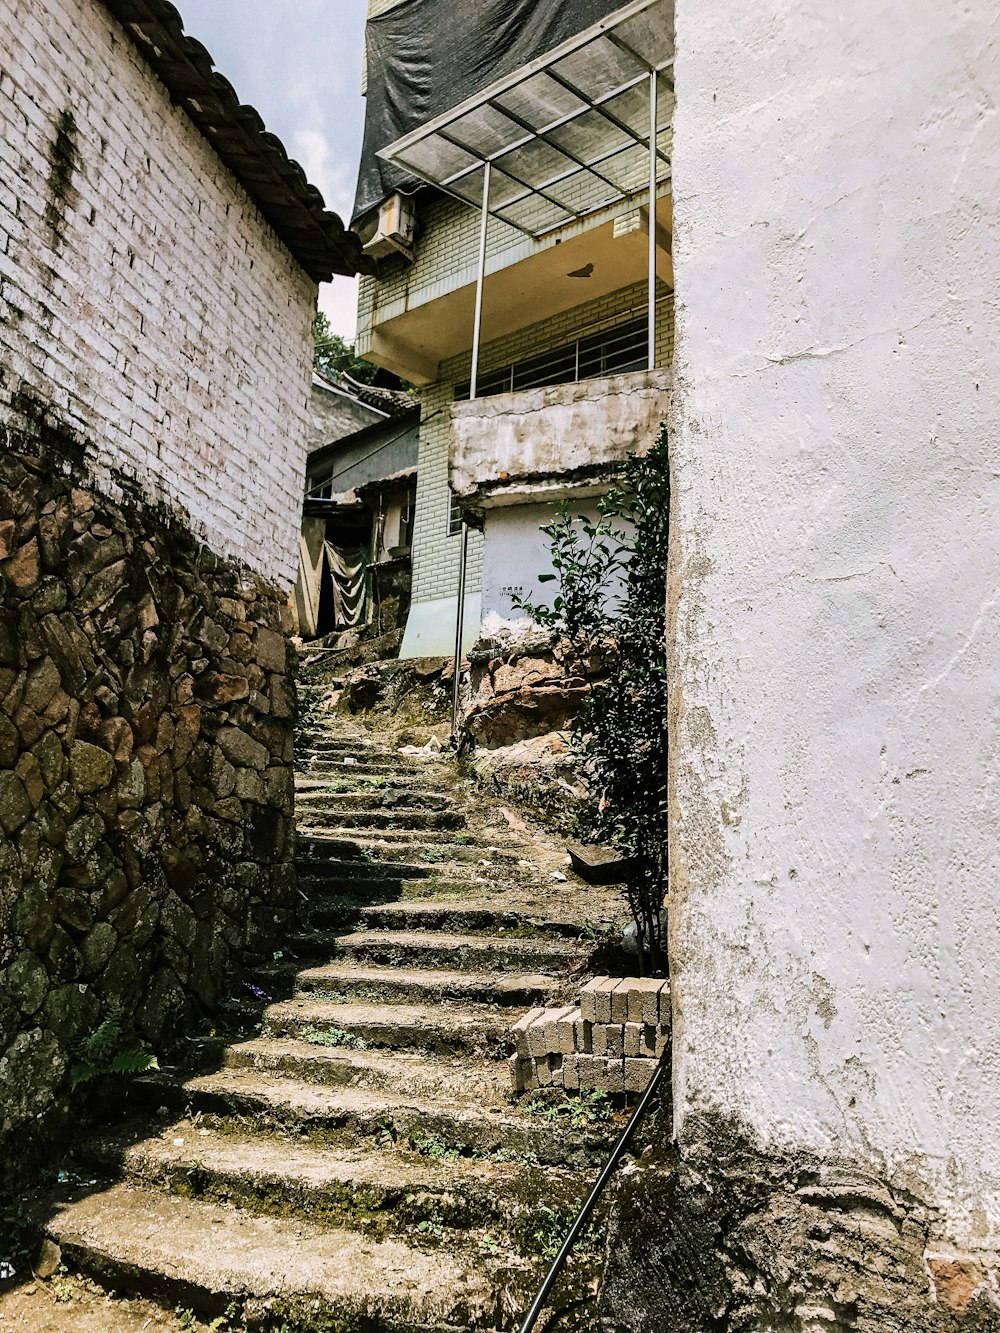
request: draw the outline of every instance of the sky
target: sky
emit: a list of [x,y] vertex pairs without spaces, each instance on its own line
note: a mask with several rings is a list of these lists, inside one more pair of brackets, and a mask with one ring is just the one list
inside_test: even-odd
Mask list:
[[[242,102],[253,105],[324,196],[327,206],[349,223],[362,137],[364,102],[360,92],[366,0],[297,0],[293,5],[272,0],[177,0],[188,33],[199,40],[212,55],[217,69],[233,84]],[[335,332],[354,340],[357,280],[338,278],[320,289],[320,306],[328,315]]]

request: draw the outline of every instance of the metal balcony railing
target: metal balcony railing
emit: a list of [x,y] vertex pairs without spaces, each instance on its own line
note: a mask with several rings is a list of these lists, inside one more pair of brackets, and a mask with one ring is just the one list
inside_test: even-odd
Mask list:
[[[515,362],[498,370],[479,376],[477,397],[518,391],[643,370],[648,365],[648,325],[644,316],[610,329],[588,335],[541,354]],[[455,401],[469,400],[471,381],[456,384]]]

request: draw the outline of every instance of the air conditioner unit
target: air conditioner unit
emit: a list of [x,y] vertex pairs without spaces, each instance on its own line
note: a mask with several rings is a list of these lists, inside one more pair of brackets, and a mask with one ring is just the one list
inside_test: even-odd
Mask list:
[[363,249],[366,254],[375,258],[383,258],[397,252],[412,260],[415,235],[416,216],[413,202],[395,192],[380,205],[377,225],[372,237],[364,242]]

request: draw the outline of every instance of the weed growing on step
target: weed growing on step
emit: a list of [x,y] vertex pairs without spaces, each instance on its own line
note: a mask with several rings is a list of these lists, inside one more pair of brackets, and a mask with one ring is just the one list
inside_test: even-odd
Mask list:
[[346,1030],[337,1028],[321,1029],[311,1025],[303,1029],[300,1034],[301,1038],[311,1044],[328,1047],[338,1047],[361,1050],[369,1048],[370,1044],[363,1038]]
[[501,1163],[513,1163],[530,1166],[539,1166],[539,1159],[536,1153],[530,1150],[520,1150],[504,1146],[497,1149],[489,1155],[489,1160]]
[[588,942],[597,942],[618,937],[620,928],[613,923],[604,923],[594,922],[588,918],[584,920],[581,930],[581,937]]
[[421,860],[430,863],[439,863],[447,860],[447,851],[439,847],[426,847],[420,854]]
[[49,1285],[50,1292],[57,1304],[70,1304],[75,1296],[75,1287],[73,1278],[69,1274],[65,1265],[60,1264],[55,1274],[51,1279]]
[[438,1135],[430,1131],[417,1131],[410,1136],[411,1145],[417,1152],[432,1159],[442,1161],[456,1161],[469,1151],[468,1146],[464,1144],[451,1145]]
[[547,1123],[566,1121],[572,1129],[583,1129],[609,1121],[613,1114],[613,1107],[606,1093],[595,1090],[585,1090],[578,1095],[551,1101],[537,1098],[523,1104],[523,1109]]
[[432,1218],[426,1219],[418,1224],[415,1229],[418,1234],[431,1237],[435,1239],[443,1239],[445,1232],[444,1220],[439,1214],[435,1214]]
[[[525,1217],[515,1230],[522,1249],[547,1261],[551,1261],[559,1251],[573,1221],[573,1214],[541,1203],[536,1209]],[[604,1237],[604,1228],[595,1223],[579,1236],[572,1257],[577,1263],[582,1259],[589,1263],[600,1252]]]
[[479,1238],[478,1247],[480,1252],[487,1257],[495,1257],[500,1254],[502,1248],[498,1240],[491,1233],[485,1233]]

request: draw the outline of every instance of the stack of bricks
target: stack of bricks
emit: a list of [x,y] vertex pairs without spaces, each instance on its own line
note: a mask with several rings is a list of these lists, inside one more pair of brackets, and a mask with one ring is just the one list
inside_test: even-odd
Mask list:
[[546,1087],[560,1087],[573,1091],[584,1089],[608,1092],[644,1092],[655,1064],[669,1042],[670,1031],[670,983],[660,979],[596,977],[581,990],[579,1006],[531,1009],[512,1029],[517,1049],[510,1062],[514,1092]]

